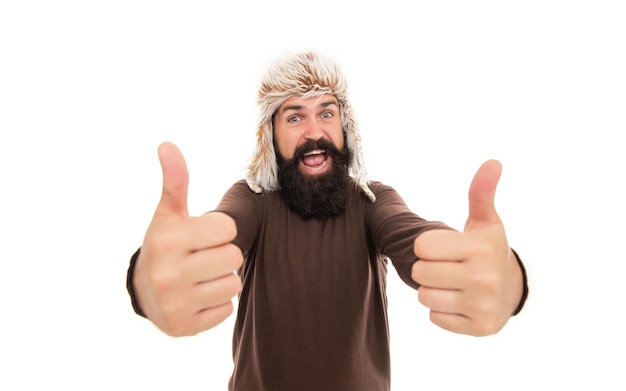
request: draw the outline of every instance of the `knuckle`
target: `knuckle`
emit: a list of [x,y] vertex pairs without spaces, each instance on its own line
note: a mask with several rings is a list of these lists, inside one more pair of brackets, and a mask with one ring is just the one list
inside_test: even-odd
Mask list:
[[425,287],[421,287],[418,291],[418,301],[423,305],[429,308],[431,308],[433,303],[432,297],[431,290]]
[[476,325],[473,329],[472,328],[471,335],[478,337],[486,336],[489,335],[486,329],[483,325]]
[[197,324],[198,332],[210,329],[219,324],[229,317],[234,311],[234,306],[232,301],[228,301],[217,307],[208,309],[203,311],[208,311],[209,313],[205,319],[203,323]]
[[227,255],[228,259],[232,262],[232,265],[233,269],[239,268],[243,263],[243,255],[240,248],[236,245],[232,244],[230,244],[226,247]]
[[418,261],[413,264],[411,270],[411,276],[414,281],[419,283],[423,276],[422,277],[422,272],[423,268],[421,266],[421,262]]
[[497,310],[496,303],[490,300],[482,300],[478,305],[476,309],[476,313],[484,320],[480,323],[487,325],[494,323],[495,314],[497,314]]
[[473,270],[469,275],[470,282],[472,286],[478,287],[481,291],[486,292],[493,294],[498,292],[499,284],[499,279],[497,273],[492,270],[488,270],[480,269],[478,270]]
[[503,326],[506,321],[503,321],[500,315],[499,307],[495,301],[483,301],[476,310],[476,311],[472,329],[472,334],[476,336],[485,336],[497,333]]
[[219,236],[224,238],[225,240],[230,241],[234,240],[237,234],[237,229],[235,221],[228,215],[224,213],[220,212],[213,212],[208,214],[212,226],[214,227],[216,234],[219,232]]
[[160,268],[153,268],[150,273],[150,281],[153,288],[156,293],[161,293],[167,292],[177,285],[181,275],[181,273],[179,269],[168,267],[162,267]]
[[178,337],[191,336],[196,334],[186,323],[176,319],[172,320],[164,323],[161,328],[163,332],[170,336],[174,337]]
[[218,323],[224,320],[230,316],[234,311],[234,306],[232,302],[233,301],[228,301],[223,305],[223,309],[217,320],[219,322]]
[[[426,307],[430,307],[430,303],[429,300],[426,299],[426,295],[421,292],[418,295],[418,301],[423,305]],[[420,289],[421,290],[424,288]]]
[[228,221],[224,226],[225,233],[228,239],[229,240],[233,240],[236,238],[237,234],[237,229],[236,224],[234,220],[228,216]]
[[482,322],[478,322],[473,329],[472,334],[475,336],[487,336],[495,334],[499,331],[500,327],[498,327],[496,322],[492,321],[484,321]]
[[157,326],[166,334],[170,336],[176,337],[191,336],[197,334],[195,330],[195,317],[190,313],[186,307],[180,304],[181,300],[170,300],[169,305],[164,307],[158,320]]
[[230,298],[231,297],[237,295],[242,289],[242,282],[241,278],[237,275],[233,273],[233,274],[227,277],[225,283],[225,290],[228,294]]

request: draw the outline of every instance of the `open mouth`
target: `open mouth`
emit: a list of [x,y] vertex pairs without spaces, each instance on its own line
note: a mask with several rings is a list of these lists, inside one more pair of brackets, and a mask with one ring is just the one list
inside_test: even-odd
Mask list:
[[313,171],[317,171],[321,170],[327,165],[329,153],[325,150],[320,149],[316,149],[305,153],[301,159],[301,162],[309,169]]

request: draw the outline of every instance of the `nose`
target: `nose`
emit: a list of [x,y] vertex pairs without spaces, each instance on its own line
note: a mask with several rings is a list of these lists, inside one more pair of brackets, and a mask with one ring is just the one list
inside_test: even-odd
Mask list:
[[317,141],[323,138],[325,134],[322,122],[317,118],[312,118],[307,120],[306,127],[302,136],[307,140]]

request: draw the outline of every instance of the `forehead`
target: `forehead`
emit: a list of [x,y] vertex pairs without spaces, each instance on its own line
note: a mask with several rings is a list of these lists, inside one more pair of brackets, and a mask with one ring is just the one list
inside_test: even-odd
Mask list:
[[321,106],[327,106],[331,104],[339,105],[337,98],[335,96],[328,94],[324,94],[322,95],[305,97],[300,95],[296,95],[292,96],[282,103],[278,109],[276,113],[281,113],[287,110],[294,109],[314,108]]

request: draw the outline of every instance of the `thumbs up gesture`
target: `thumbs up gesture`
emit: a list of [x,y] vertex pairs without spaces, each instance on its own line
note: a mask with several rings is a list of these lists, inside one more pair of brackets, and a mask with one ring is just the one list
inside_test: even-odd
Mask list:
[[518,304],[522,295],[523,283],[521,270],[508,244],[503,225],[494,207],[495,192],[501,173],[501,164],[497,161],[491,160],[484,163],[476,173],[469,190],[469,215],[463,232],[440,230],[428,231],[418,236],[414,243],[414,252],[420,260],[412,266],[412,278],[421,285],[418,291],[419,301],[430,309],[430,320],[444,329],[459,333],[480,336],[496,333],[504,326]]
[[184,157],[174,144],[164,143],[159,146],[158,152],[163,174],[163,189],[161,198],[145,236],[135,270],[134,279],[135,290],[141,307],[148,318],[165,333],[174,336],[193,335],[213,327],[229,316],[233,312],[232,298],[241,291],[241,278],[233,272],[244,262],[241,250],[230,242],[236,237],[236,226],[233,219],[222,213],[211,213],[198,217],[190,217],[187,210],[188,172]]

